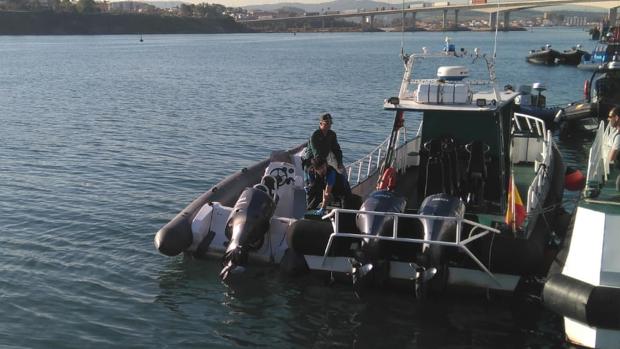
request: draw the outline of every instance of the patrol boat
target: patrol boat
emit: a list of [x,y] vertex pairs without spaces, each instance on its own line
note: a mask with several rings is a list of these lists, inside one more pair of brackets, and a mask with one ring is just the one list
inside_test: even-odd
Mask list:
[[620,341],[620,255],[620,236],[617,231],[620,224],[620,193],[616,187],[616,179],[620,173],[617,164],[610,164],[608,154],[615,133],[601,121],[590,149],[587,167],[586,186],[579,200],[565,243],[552,268],[543,290],[543,299],[544,305],[562,316],[566,338],[571,342],[588,348],[617,348]]
[[[320,271],[351,282],[356,293],[368,286],[393,282],[412,286],[416,297],[424,298],[429,292],[441,291],[454,285],[513,291],[529,277],[546,276],[550,264],[547,253],[554,251],[553,241],[562,234],[555,223],[563,195],[564,163],[542,119],[514,112],[516,91],[496,89],[493,59],[475,49],[471,54],[447,44],[443,51],[434,53],[424,49],[421,53],[402,55],[405,69],[399,95],[385,100],[384,108],[395,112],[393,126],[387,138],[366,156],[347,166],[346,171],[353,192],[360,200],[352,207],[343,207],[335,202],[326,216],[317,217],[305,211],[302,162],[303,145],[284,151],[274,152],[270,158],[233,174],[202,195],[157,232],[154,245],[161,253],[172,256],[183,253],[197,257],[214,256],[222,260],[221,278],[227,279],[258,262],[279,264],[282,270],[290,274]],[[484,77],[472,80],[466,66],[442,64],[455,60],[460,63],[473,61],[472,70]],[[412,138],[405,125],[408,118],[423,121]],[[419,77],[413,72],[420,64],[422,72],[432,72],[433,76]],[[443,63],[428,69],[424,63],[437,61]]]
[[[562,211],[565,165],[544,120],[515,111],[515,98],[520,94],[511,89],[500,91],[495,84],[494,60],[475,49],[472,54],[449,47],[435,54],[425,49],[420,53],[402,55],[405,70],[398,96],[387,99],[383,108],[395,111],[394,125],[386,147],[351,165],[349,171],[358,175],[351,177],[354,193],[364,199],[359,210],[335,208],[324,217],[328,222],[305,219],[294,221],[288,234],[290,251],[311,270],[321,270],[349,275],[356,290],[363,286],[399,279],[412,284],[416,297],[423,297],[430,291],[442,291],[454,285],[513,291],[530,278],[547,275],[551,263],[548,257],[558,249],[553,243],[564,234],[558,218]],[[470,80],[470,69],[462,65],[442,65],[431,70],[426,63],[473,60],[472,71],[477,71],[483,78]],[[422,121],[414,137],[406,139],[405,120],[411,117]],[[420,76],[420,72],[437,72],[436,76]],[[357,179],[362,170],[369,175]]]

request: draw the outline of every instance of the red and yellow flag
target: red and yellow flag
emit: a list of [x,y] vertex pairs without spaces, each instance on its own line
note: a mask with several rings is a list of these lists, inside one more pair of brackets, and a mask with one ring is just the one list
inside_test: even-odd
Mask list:
[[521,199],[518,189],[514,183],[514,175],[511,175],[508,190],[508,207],[506,213],[505,219],[505,223],[510,226],[515,233],[523,224],[525,220],[526,216],[526,210]]

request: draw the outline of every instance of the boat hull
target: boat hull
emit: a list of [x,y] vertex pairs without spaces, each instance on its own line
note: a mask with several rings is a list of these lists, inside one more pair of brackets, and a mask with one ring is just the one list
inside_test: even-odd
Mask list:
[[542,50],[531,52],[526,56],[526,61],[533,64],[553,65],[556,64],[556,60],[560,57],[560,53],[555,50],[550,49],[548,50]]

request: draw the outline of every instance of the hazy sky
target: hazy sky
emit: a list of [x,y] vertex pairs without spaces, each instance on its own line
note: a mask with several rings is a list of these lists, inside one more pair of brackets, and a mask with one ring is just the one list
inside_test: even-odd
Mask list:
[[[179,0],[188,3],[215,3],[233,7],[255,5],[285,3],[300,3],[313,4],[330,2],[334,0]],[[402,4],[402,0],[374,0],[374,1],[392,4],[396,7]],[[580,6],[578,7],[570,7],[573,9],[589,11],[587,10],[604,11],[600,9]],[[450,3],[457,4],[467,3],[469,0],[450,0]],[[444,0],[422,0],[428,2],[433,2],[442,1]],[[405,4],[414,1],[421,1],[419,0],[405,0]],[[546,9],[552,9],[557,10],[559,7],[552,7]],[[498,0],[487,0],[491,3],[494,3]],[[162,2],[167,0],[158,0]],[[565,7],[560,7],[558,9],[562,9]],[[512,2],[516,0],[508,0]],[[499,0],[502,1],[509,1],[507,0]]]
[[[180,0],[182,1],[192,3],[202,3],[206,2],[211,3],[218,3],[227,6],[235,7],[237,6],[258,5],[265,4],[288,3],[301,3],[312,4],[330,2],[334,0]],[[374,0],[374,1],[387,3],[397,5],[402,5],[402,0]],[[468,0],[453,0],[449,2],[454,4],[461,3],[466,3]],[[406,4],[413,1],[421,1],[419,0],[405,0]],[[432,2],[439,1],[441,0],[425,0],[423,1]],[[488,0],[492,2],[495,0]]]

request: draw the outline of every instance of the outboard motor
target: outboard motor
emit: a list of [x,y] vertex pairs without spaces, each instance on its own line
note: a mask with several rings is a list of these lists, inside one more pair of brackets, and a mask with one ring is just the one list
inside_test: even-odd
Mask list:
[[226,279],[232,271],[242,271],[247,264],[249,251],[258,249],[262,245],[266,233],[269,229],[271,217],[273,216],[275,210],[277,197],[276,199],[273,194],[273,188],[267,187],[272,181],[267,181],[264,176],[262,184],[258,184],[251,188],[247,188],[242,192],[233,209],[229,217],[225,232],[229,239],[229,243],[225,254],[223,258],[223,268],[220,274],[221,279]]
[[[353,284],[356,291],[361,285],[362,280],[367,279],[367,276],[374,274],[380,279],[381,275],[376,275],[379,270],[385,270],[388,268],[377,268],[379,264],[384,265],[384,259],[386,255],[386,251],[384,251],[385,242],[377,239],[363,239],[360,248],[357,252],[355,257],[351,259]],[[393,192],[388,190],[377,190],[369,195],[362,205],[359,211],[394,212],[399,213],[404,211],[406,200]],[[356,224],[360,232],[363,234],[375,236],[392,236],[393,218],[381,215],[367,214],[359,213],[356,218]]]
[[[417,272],[416,287],[416,295],[426,294],[426,282],[434,278],[436,273],[439,278],[435,278],[443,281],[447,281],[447,262],[450,252],[454,248],[440,245],[425,243],[422,247],[422,258],[421,265],[413,265]],[[460,198],[441,193],[426,197],[422,203],[419,211],[420,215],[451,217],[462,217],[465,212],[465,205]],[[424,230],[424,239],[434,241],[446,241],[455,242],[457,222],[437,219],[423,218],[421,219]]]

